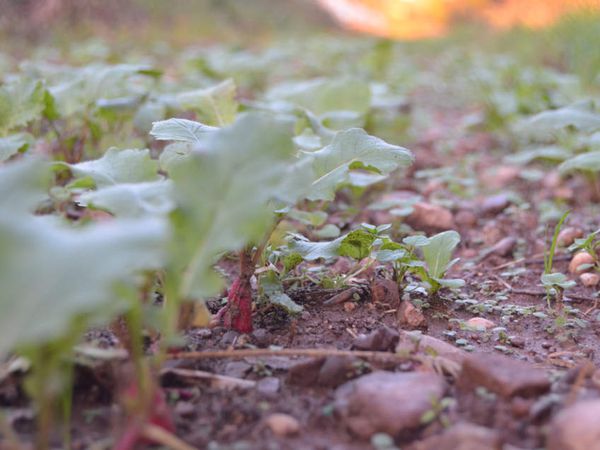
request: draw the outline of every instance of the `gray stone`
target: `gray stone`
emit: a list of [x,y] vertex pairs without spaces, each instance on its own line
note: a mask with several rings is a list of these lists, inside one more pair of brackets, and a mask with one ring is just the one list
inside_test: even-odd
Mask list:
[[502,441],[498,433],[494,430],[468,423],[459,423],[447,429],[439,435],[432,436],[410,447],[410,450],[502,450]]
[[563,410],[555,416],[550,425],[547,446],[547,450],[600,450],[600,399],[588,400],[577,403]]
[[396,373],[379,371],[359,378],[343,385],[336,390],[334,404],[336,413],[350,431],[362,438],[367,439],[376,433],[382,432],[394,436],[420,428],[422,415],[432,408],[432,402],[440,401],[446,389],[446,384],[443,378],[433,373]]
[[224,371],[224,374],[231,377],[240,378],[244,378],[248,372],[252,369],[251,365],[245,362],[241,361],[232,361],[226,364]]
[[464,361],[461,372],[457,380],[457,387],[464,391],[473,391],[480,386],[505,398],[510,398],[515,396],[530,397],[542,394],[548,391],[550,387],[550,382],[545,372],[528,363],[500,355],[480,354],[469,355]]
[[268,398],[272,398],[276,397],[280,389],[281,383],[279,379],[275,377],[267,377],[258,381],[256,387],[258,393],[263,396]]

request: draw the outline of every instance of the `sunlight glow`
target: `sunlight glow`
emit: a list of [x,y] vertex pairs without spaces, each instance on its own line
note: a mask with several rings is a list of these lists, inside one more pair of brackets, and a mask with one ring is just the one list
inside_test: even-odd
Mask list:
[[505,28],[517,25],[532,27],[543,27],[553,23],[564,14],[582,6],[599,8],[600,0],[392,0],[318,0],[341,24],[350,29],[379,36],[402,39],[414,39],[439,36],[446,32],[452,20],[457,17],[466,17],[482,20],[497,28]]

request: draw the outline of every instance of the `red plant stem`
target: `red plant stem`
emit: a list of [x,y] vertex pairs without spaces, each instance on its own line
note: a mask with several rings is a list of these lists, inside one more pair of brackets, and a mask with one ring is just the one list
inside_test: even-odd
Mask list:
[[228,297],[227,311],[225,312],[224,319],[225,326],[241,333],[249,333],[253,331],[252,318],[252,293],[250,280],[254,273],[255,265],[251,248],[246,248],[240,252],[240,275],[233,283],[229,290]]

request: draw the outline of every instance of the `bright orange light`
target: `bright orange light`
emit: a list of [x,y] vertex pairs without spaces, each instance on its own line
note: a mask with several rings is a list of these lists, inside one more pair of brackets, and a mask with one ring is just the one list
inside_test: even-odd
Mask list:
[[446,32],[453,17],[466,15],[481,18],[497,28],[504,28],[519,24],[532,27],[542,27],[555,22],[561,15],[578,7],[594,5],[598,6],[600,0],[318,0],[321,5],[331,12],[341,24],[350,29],[371,34],[393,38],[410,39],[439,36]]

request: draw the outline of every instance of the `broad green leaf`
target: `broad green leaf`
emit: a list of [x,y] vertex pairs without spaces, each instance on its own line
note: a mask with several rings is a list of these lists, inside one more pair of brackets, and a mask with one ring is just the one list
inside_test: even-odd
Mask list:
[[260,293],[266,300],[275,305],[282,307],[290,314],[299,314],[305,309],[296,303],[283,291],[283,287],[277,275],[274,271],[268,271],[260,276],[259,279]]
[[287,213],[288,217],[309,226],[318,227],[324,224],[327,219],[327,213],[323,211],[316,211],[312,212],[308,211],[304,211],[294,208]]
[[365,114],[370,109],[371,95],[369,85],[364,81],[352,78],[332,79],[321,79],[282,84],[270,90],[267,95],[268,100],[284,100],[306,109],[318,115],[334,111],[349,111],[361,114]]
[[208,132],[216,130],[216,128],[186,119],[172,118],[167,120],[153,123],[152,129],[149,133],[157,140],[167,140],[189,142],[197,142]]
[[164,119],[167,112],[167,108],[163,103],[155,101],[148,101],[139,107],[133,119],[133,124],[138,131],[143,134],[148,134],[152,130],[154,122],[158,122]]
[[23,78],[18,81],[3,85],[0,85],[0,135],[4,134],[8,131],[19,126],[25,125],[31,121],[40,117],[45,106],[44,100],[45,90],[43,83],[40,81],[34,81]]
[[153,181],[158,179],[158,165],[157,161],[151,159],[149,150],[131,149],[122,150],[115,148],[110,148],[100,159],[88,161],[76,164],[57,163],[57,165],[68,167],[76,178],[91,177],[98,188],[108,186],[120,183],[133,183],[149,181]]
[[339,250],[342,242],[346,236],[345,235],[331,241],[321,242],[312,242],[302,235],[296,234],[290,234],[290,236],[288,244],[290,251],[301,255],[306,261],[314,261],[320,259],[324,259],[326,260],[335,258],[339,256]]
[[440,233],[434,236],[430,237],[427,244],[421,246],[424,258],[427,265],[430,277],[434,279],[441,279],[449,267],[453,252],[460,241],[460,235],[455,231],[451,230]]
[[335,191],[338,187],[351,181],[350,173],[351,169],[361,169],[386,175],[400,167],[409,166],[413,161],[413,156],[407,149],[389,144],[378,138],[368,135],[363,129],[350,129],[350,130],[337,133],[331,144],[321,150],[312,153],[305,158],[312,158],[312,163],[315,174],[315,178],[307,196],[308,200],[334,200]]
[[0,257],[2,293],[0,299],[0,356],[18,345],[40,343],[60,336],[66,332],[71,321],[76,315],[92,312],[103,306],[114,303],[113,287],[116,282],[129,281],[134,271],[161,267],[161,248],[166,236],[166,228],[163,222],[149,219],[141,221],[124,222],[116,221],[106,225],[98,225],[81,230],[67,229],[51,226],[51,222],[32,217],[13,220],[2,217],[0,221],[0,243],[2,250]]
[[526,124],[533,134],[541,134],[545,132],[553,132],[560,131],[568,127],[572,127],[580,131],[587,132],[591,132],[600,129],[600,115],[594,111],[593,105],[588,102],[583,102],[558,109],[549,111],[545,111],[530,118]]
[[525,165],[535,160],[540,159],[554,161],[563,161],[572,156],[572,152],[562,147],[556,146],[548,146],[519,152],[506,158],[507,162],[515,164]]
[[409,246],[414,247],[422,247],[428,245],[430,241],[430,239],[425,236],[421,235],[416,235],[412,236],[409,236],[404,238],[402,242]]
[[77,203],[81,205],[108,211],[118,217],[131,218],[155,215],[166,215],[176,207],[172,198],[172,184],[170,180],[160,180],[152,182],[132,183],[125,183],[104,187],[98,190],[87,192],[78,197]]
[[159,157],[159,165],[161,170],[169,172],[173,166],[184,162],[191,157],[192,151],[192,146],[190,143],[182,142],[174,142],[174,143],[167,145],[163,150]]
[[177,96],[177,100],[183,109],[190,109],[197,112],[201,117],[205,123],[217,126],[222,126],[230,124],[234,121],[238,108],[238,104],[236,100],[236,86],[232,79],[228,79],[214,86],[204,89],[179,93]]
[[204,133],[199,140],[197,149],[184,164],[177,164],[169,169],[174,183],[174,193],[178,208],[172,215],[177,238],[173,244],[172,259],[178,270],[184,270],[181,295],[186,296],[192,293],[197,296],[212,294],[218,287],[211,267],[220,252],[238,250],[249,243],[259,241],[271,225],[274,217],[270,200],[278,197],[280,189],[289,175],[288,171],[296,155],[292,140],[293,122],[257,112],[239,115],[233,124],[210,133]]
[[4,161],[8,159],[18,153],[26,151],[33,142],[34,140],[33,136],[27,133],[17,133],[19,134],[10,135],[6,137],[0,139],[0,162]]
[[50,180],[50,172],[45,164],[39,160],[29,159],[24,159],[18,161],[10,162],[0,166],[0,198],[0,210],[1,214],[14,215],[27,215],[33,212],[43,199],[47,198],[47,192]]
[[375,235],[364,230],[359,229],[351,232],[344,237],[340,244],[339,250],[338,251],[340,256],[346,256],[358,260],[364,259],[370,255],[373,243],[377,239]]
[[568,279],[566,275],[562,273],[556,272],[558,273],[543,274],[541,277],[541,281],[544,286],[549,287],[557,286],[561,288],[566,289],[571,288],[577,284],[573,281]]
[[592,152],[584,153],[576,156],[563,162],[559,167],[559,171],[563,174],[576,170],[595,172],[600,171],[600,151],[594,151]]
[[113,99],[121,97],[136,97],[140,98],[147,94],[152,86],[152,79],[156,78],[161,74],[149,66],[128,64],[108,65],[93,64],[78,68],[72,68],[63,74],[62,80],[47,89],[52,96],[56,109],[62,117],[70,117],[95,107],[98,101],[102,102],[106,99]]
[[458,289],[465,286],[466,282],[462,279],[452,279],[434,278],[434,280],[442,286],[447,288],[454,289]]

